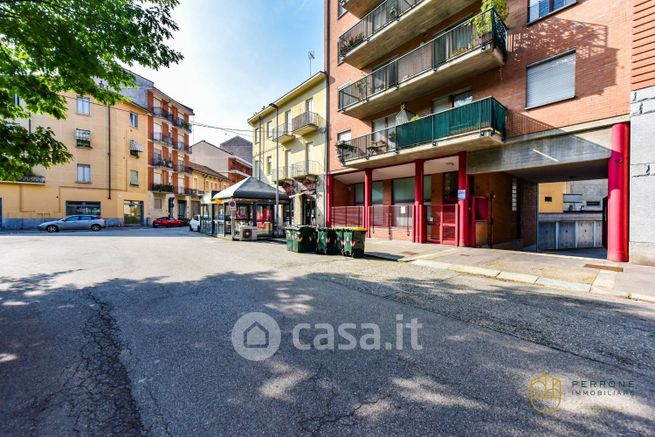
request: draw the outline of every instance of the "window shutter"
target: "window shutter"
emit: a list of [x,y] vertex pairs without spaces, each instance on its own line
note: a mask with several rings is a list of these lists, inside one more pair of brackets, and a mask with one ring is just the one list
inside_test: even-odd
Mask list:
[[574,52],[527,68],[527,107],[534,107],[574,97],[575,95],[575,79],[576,53]]

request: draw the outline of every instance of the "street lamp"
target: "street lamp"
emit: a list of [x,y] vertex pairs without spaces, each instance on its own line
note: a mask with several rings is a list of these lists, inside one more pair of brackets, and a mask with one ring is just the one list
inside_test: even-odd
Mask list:
[[271,103],[268,105],[275,109],[276,113],[276,125],[274,130],[276,138],[275,137],[276,145],[276,170],[275,193],[275,210],[274,217],[275,221],[274,226],[274,233],[276,237],[280,235],[279,232],[279,190],[278,186],[279,182],[279,136],[277,131],[279,127],[279,108],[275,103]]

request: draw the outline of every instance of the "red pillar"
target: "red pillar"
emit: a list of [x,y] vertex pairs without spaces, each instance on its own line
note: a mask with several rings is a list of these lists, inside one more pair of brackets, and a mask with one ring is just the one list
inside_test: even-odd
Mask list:
[[469,207],[470,203],[469,188],[469,180],[467,172],[467,157],[466,152],[460,152],[458,155],[459,170],[458,168],[458,189],[462,190],[466,193],[465,200],[458,200],[459,210],[459,222],[458,230],[459,236],[457,245],[466,247],[470,246],[470,232]]
[[424,200],[423,196],[424,190],[423,184],[424,174],[424,160],[415,160],[415,190],[414,197],[415,201],[414,216],[413,222],[414,224],[413,241],[419,243],[424,243],[425,241],[423,227],[423,204]]
[[325,207],[325,212],[324,210],[325,218],[325,227],[331,227],[331,222],[332,218],[331,215],[331,211],[333,204],[333,174],[326,174],[326,184]]
[[[364,194],[364,226],[368,231],[370,228],[370,211],[372,204],[372,183],[373,185],[372,176],[373,169],[365,169]],[[370,238],[370,230],[368,235]]]
[[608,165],[608,171],[607,244],[608,260],[622,262],[628,262],[629,226],[629,139],[630,131],[628,123],[619,123],[612,126],[611,153]]

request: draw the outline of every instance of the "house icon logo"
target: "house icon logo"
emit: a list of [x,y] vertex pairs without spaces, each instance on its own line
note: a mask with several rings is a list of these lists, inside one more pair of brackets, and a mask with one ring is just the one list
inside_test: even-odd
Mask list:
[[243,341],[244,347],[249,348],[267,348],[270,342],[268,330],[262,325],[256,321],[248,328],[244,332],[243,337]]
[[240,317],[236,322],[232,329],[231,337],[233,346],[236,352],[246,359],[253,361],[261,361],[273,356],[280,346],[281,338],[281,333],[277,322],[267,314],[259,312],[251,312]]

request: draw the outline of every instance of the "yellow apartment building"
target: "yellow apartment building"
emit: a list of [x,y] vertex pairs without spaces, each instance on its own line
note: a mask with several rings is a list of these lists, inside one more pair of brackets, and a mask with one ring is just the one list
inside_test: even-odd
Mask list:
[[253,127],[253,171],[254,176],[271,185],[277,185],[283,188],[293,201],[283,207],[284,225],[325,224],[325,178],[326,146],[326,76],[324,72],[318,72],[251,117],[247,122]]
[[94,214],[104,217],[108,226],[119,226],[144,223],[144,213],[148,206],[148,165],[146,153],[147,135],[147,110],[133,103],[121,103],[111,106],[101,104],[88,97],[65,94],[68,107],[67,119],[61,120],[41,115],[34,115],[28,119],[16,121],[28,129],[34,129],[38,126],[49,127],[53,130],[58,140],[65,144],[73,157],[70,162],[47,169],[38,167],[18,182],[0,182],[0,227],[7,229],[32,229],[42,222],[72,214]]

